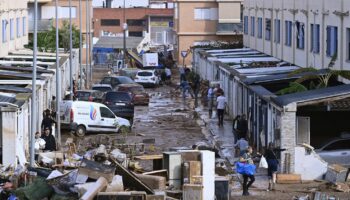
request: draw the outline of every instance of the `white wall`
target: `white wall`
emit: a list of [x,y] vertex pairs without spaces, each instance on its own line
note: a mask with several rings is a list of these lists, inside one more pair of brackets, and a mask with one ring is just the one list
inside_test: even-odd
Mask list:
[[[346,31],[350,26],[350,18],[346,12],[350,12],[350,1],[345,0],[264,0],[244,0],[244,16],[248,16],[249,20],[248,27],[249,31],[248,35],[244,35],[244,45],[268,54],[303,67],[313,66],[320,69],[327,67],[331,58],[326,55],[326,42],[327,40],[326,29],[329,25],[338,27],[338,59],[335,64],[335,68],[340,69],[345,69],[350,70],[349,51],[349,38]],[[265,20],[263,19],[263,39],[257,39],[258,28],[257,17],[269,18],[273,16],[271,20],[272,24],[271,29],[272,34],[271,41],[265,40]],[[315,22],[320,25],[320,53],[311,53],[311,34],[310,25]],[[296,22],[304,23],[305,29],[304,49],[298,49],[296,43]],[[292,32],[292,43],[291,47],[285,45],[285,20],[293,21]],[[274,42],[274,19],[281,19],[280,45]],[[250,35],[251,28],[250,21],[251,16],[255,16],[255,37]],[[336,12],[345,13],[345,17],[338,16]]]

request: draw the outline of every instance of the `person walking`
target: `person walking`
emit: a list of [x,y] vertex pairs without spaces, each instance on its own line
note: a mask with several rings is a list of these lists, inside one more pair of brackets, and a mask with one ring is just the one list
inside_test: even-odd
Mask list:
[[276,178],[276,176],[278,168],[279,163],[278,159],[276,155],[277,152],[281,152],[287,150],[285,149],[275,148],[275,147],[274,143],[270,142],[268,146],[268,148],[265,153],[265,157],[268,165],[268,176],[269,182],[268,191],[275,190]]
[[54,96],[52,96],[52,99],[50,103],[51,111],[51,115],[53,119],[56,119],[56,97]]
[[232,132],[234,137],[234,143],[236,143],[239,137],[237,128],[238,124],[238,120],[239,121],[241,116],[239,115],[237,115],[233,120],[232,128]]
[[223,126],[224,113],[227,101],[225,95],[224,97],[224,92],[218,94],[220,95],[217,98],[217,108],[218,122],[218,126]]
[[[254,174],[243,174],[243,196],[247,196],[249,195],[249,191],[248,191],[250,186],[254,183],[255,179],[255,178]],[[250,145],[247,149],[246,153],[243,154],[240,158],[240,162],[249,164],[254,165],[253,156],[252,157],[253,150],[251,146]],[[248,181],[249,178],[249,183]]]
[[239,137],[247,138],[248,124],[247,120],[246,119],[246,115],[244,114],[243,113],[237,122],[237,128]]
[[181,82],[180,86],[182,89],[183,94],[183,98],[186,98],[187,94],[187,93],[191,93],[190,94],[193,99],[194,96],[191,90],[191,88],[187,80],[185,79]]
[[53,124],[57,123],[52,119],[50,112],[50,110],[46,110],[44,113],[44,117],[41,124],[41,129],[44,130],[47,128],[51,131],[49,132],[52,133],[52,128]]
[[210,86],[207,93],[208,102],[209,118],[210,120],[212,117],[213,112],[214,100],[214,87],[212,86]]
[[172,74],[170,69],[167,67],[165,68],[165,72],[166,78],[165,79],[167,84],[170,84],[171,82],[171,78]]
[[245,154],[249,146],[248,142],[245,138],[241,138],[234,144],[234,148],[238,149],[239,151],[238,155],[241,156],[243,156],[244,152]]

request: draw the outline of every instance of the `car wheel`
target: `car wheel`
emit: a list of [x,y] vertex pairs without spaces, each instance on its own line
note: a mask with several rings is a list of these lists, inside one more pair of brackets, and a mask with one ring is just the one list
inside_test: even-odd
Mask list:
[[118,133],[126,133],[130,132],[131,128],[132,127],[122,126],[121,126],[118,131]]
[[76,132],[75,132],[78,137],[82,137],[85,136],[86,132],[86,128],[82,125],[79,125],[77,128]]

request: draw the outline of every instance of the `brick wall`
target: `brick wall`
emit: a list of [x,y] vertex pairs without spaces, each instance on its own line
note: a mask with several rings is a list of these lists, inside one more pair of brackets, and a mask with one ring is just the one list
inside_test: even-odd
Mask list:
[[284,111],[281,112],[281,148],[283,148],[287,149],[286,151],[282,152],[281,159],[281,168],[282,172],[284,172],[285,166],[285,158],[286,153],[290,153],[290,168],[288,169],[290,173],[293,173],[295,168],[294,165],[295,152],[296,140],[296,106],[295,102],[284,107]]
[[[94,36],[96,37],[100,37],[101,31],[106,31],[114,33],[122,33],[123,29],[124,9],[120,8],[94,8],[93,14],[93,18]],[[158,16],[173,16],[173,9],[161,9],[141,8],[125,8],[125,16],[126,20],[131,19],[141,19],[145,20],[145,26],[129,26],[128,28],[129,32],[141,32],[145,30],[148,30],[147,25],[147,20],[149,15]],[[101,19],[119,19],[120,23],[118,26],[101,26]]]

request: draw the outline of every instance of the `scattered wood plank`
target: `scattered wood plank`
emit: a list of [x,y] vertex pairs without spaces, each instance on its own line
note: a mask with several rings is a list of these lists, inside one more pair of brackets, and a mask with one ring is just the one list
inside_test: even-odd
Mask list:
[[98,193],[106,188],[108,184],[107,179],[103,178],[105,177],[100,177],[95,183],[95,184],[91,186],[87,192],[79,199],[82,200],[93,200]]
[[277,174],[277,183],[286,184],[301,183],[301,175],[299,174]]

